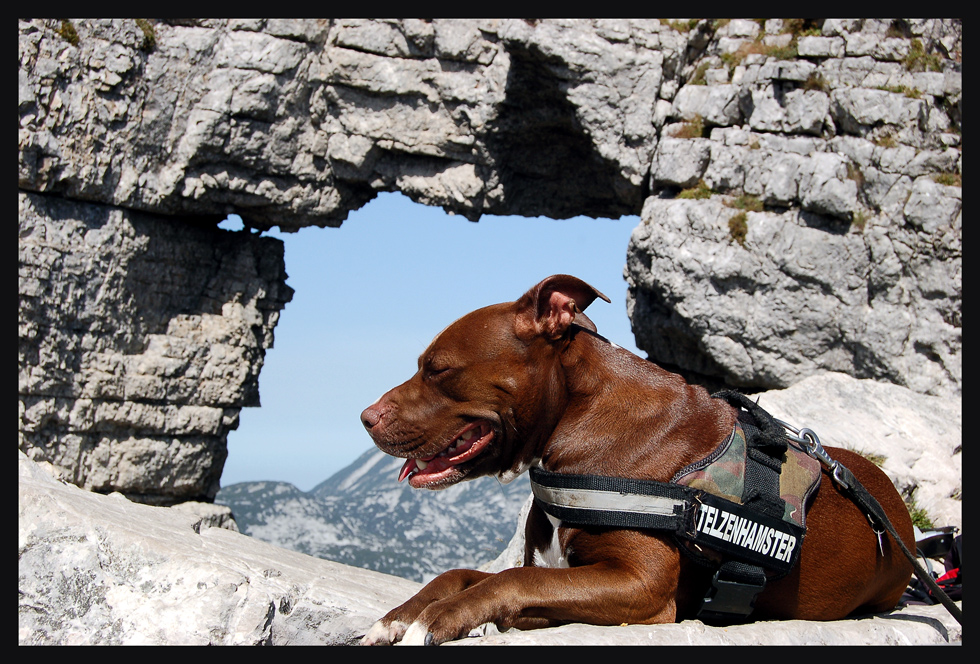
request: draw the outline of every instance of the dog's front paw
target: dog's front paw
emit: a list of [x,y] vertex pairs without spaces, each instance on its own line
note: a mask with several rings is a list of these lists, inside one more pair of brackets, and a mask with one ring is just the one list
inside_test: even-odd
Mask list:
[[396,620],[386,623],[381,619],[375,623],[361,639],[360,645],[391,645],[403,639],[409,626],[402,622]]
[[400,640],[400,645],[440,645],[446,642],[464,638],[484,636],[490,629],[492,633],[498,632],[495,625],[485,624],[485,620],[474,620],[465,606],[459,606],[452,603],[439,602],[422,613],[408,626]]
[[424,626],[417,622],[413,622],[404,633],[401,643],[404,645],[434,645],[433,638],[433,634]]

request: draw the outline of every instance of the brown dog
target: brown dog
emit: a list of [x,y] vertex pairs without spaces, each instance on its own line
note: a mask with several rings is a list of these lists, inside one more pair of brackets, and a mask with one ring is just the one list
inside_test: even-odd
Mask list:
[[[400,475],[415,488],[441,489],[466,479],[492,474],[507,482],[533,466],[556,473],[621,477],[669,482],[677,471],[709,455],[733,430],[737,411],[725,401],[601,338],[581,311],[602,294],[577,278],[558,274],[542,281],[517,301],[485,307],[465,316],[440,333],[419,358],[419,372],[362,412],[362,421],[379,449],[407,460]],[[712,571],[683,554],[675,536],[661,530],[568,525],[547,515],[535,503],[527,519],[524,566],[493,574],[470,570],[450,570],[430,582],[417,595],[382,618],[362,639],[362,644],[439,643],[465,636],[482,623],[495,623],[499,629],[531,629],[573,622],[605,625],[666,623],[694,617],[711,583]],[[835,620],[852,614],[889,611],[895,607],[910,578],[913,568],[886,534],[879,540],[863,513],[825,476],[806,515],[806,535],[794,571],[768,584],[755,602],[752,619]],[[912,526],[905,504],[887,477],[869,461],[847,450],[825,448],[877,498],[909,548],[914,546]]]

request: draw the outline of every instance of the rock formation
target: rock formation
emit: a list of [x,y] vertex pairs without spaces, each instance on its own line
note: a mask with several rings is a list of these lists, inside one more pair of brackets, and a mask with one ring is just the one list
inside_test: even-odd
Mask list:
[[[629,308],[638,345],[659,361],[747,388],[786,387],[809,375],[826,370],[891,382],[928,394],[956,395],[962,386],[960,123],[961,77],[957,63],[935,55],[925,64],[921,49],[955,52],[956,23],[827,20],[816,34],[789,36],[782,21],[731,21],[716,31],[695,63],[693,73],[656,118],[663,124],[650,172],[651,186],[628,254]],[[798,58],[785,60],[770,55],[795,43]]]
[[166,505],[186,500],[212,501],[218,490],[228,431],[237,427],[240,408],[260,405],[257,379],[280,312],[293,293],[285,283],[282,242],[115,207],[23,192],[20,197],[20,307],[19,311],[20,395],[20,447],[37,460],[51,464],[60,476],[84,488],[104,492],[118,491],[139,501]]
[[[484,214],[571,216],[641,215],[626,257],[628,306],[638,345],[656,361],[696,379],[756,390],[787,388],[831,371],[887,383],[958,404],[962,386],[961,20],[955,19],[658,20],[560,19],[27,19],[19,21],[19,449],[59,477],[84,488],[160,505],[213,499],[239,408],[258,404],[257,378],[280,311],[290,298],[280,242],[250,231],[337,225],[380,191],[396,191],[474,221]],[[246,221],[245,233],[220,232],[215,225],[233,212]]]
[[130,502],[119,494],[104,496],[56,480],[20,453],[19,538],[19,642],[23,645],[58,644],[175,644],[192,645],[350,644],[381,614],[418,587],[417,583],[288,551],[220,527],[212,527],[199,516],[175,508],[156,507]]
[[[956,395],[961,389],[961,219],[960,169],[961,23],[955,20],[695,21],[677,24],[652,20],[35,20],[20,21],[19,70],[21,230],[20,447],[83,486],[166,502],[212,495],[237,407],[256,403],[256,379],[278,310],[289,298],[271,239],[230,239],[207,260],[194,251],[192,236],[213,247],[208,235],[180,228],[211,225],[234,211],[253,229],[336,225],[379,191],[398,191],[474,220],[484,213],[553,216],[642,214],[628,254],[629,307],[639,348],[678,370],[750,389],[783,387],[826,369],[892,382],[929,394]],[[140,225],[154,246],[140,260],[171,266],[152,251],[169,237],[187,248],[168,253],[205,271],[170,280],[152,278],[158,298],[129,297],[119,313],[95,311],[116,283],[139,283],[124,252],[105,240],[119,224]],[[144,486],[117,470],[124,455],[160,458],[149,467],[198,466],[170,477],[155,469]],[[237,251],[253,254],[259,280],[248,285],[220,264]],[[84,282],[89,288],[86,315],[62,307],[61,296]],[[72,237],[81,223],[100,232],[78,243],[46,248],[44,236]],[[181,293],[206,277],[222,295]],[[162,450],[177,435],[187,453]],[[89,271],[69,284],[76,259]],[[83,252],[104,252],[97,269]],[[210,332],[189,331],[207,318]]]

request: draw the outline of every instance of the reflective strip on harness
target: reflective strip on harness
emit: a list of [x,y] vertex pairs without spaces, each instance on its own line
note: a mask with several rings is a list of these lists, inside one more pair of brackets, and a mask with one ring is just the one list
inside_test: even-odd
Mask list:
[[561,474],[552,473],[539,468],[532,468],[530,472],[531,487],[537,503],[548,514],[569,523],[583,525],[665,529],[676,532],[693,529],[692,496],[699,492],[682,486],[645,480]]
[[537,484],[532,487],[535,497],[547,503],[573,509],[614,510],[624,512],[670,516],[677,514],[677,508],[684,506],[688,501],[657,496],[626,494],[616,491],[602,491],[596,490],[551,488]]

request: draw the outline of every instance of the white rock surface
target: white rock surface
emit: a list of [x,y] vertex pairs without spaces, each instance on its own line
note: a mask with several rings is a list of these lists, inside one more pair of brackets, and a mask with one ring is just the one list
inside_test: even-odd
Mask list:
[[326,561],[276,547],[225,529],[202,526],[200,517],[172,508],[154,507],[130,502],[119,494],[100,495],[57,481],[19,452],[19,630],[19,644],[156,644],[213,645],[292,644],[345,644],[354,642],[376,619],[419,589],[419,583]]
[[889,614],[844,621],[824,622],[798,621],[764,622],[720,628],[708,626],[696,620],[674,624],[649,626],[635,625],[609,627],[575,624],[528,632],[515,631],[452,642],[446,645],[749,645],[941,645],[962,642],[962,628],[943,607],[938,606],[912,606]]

